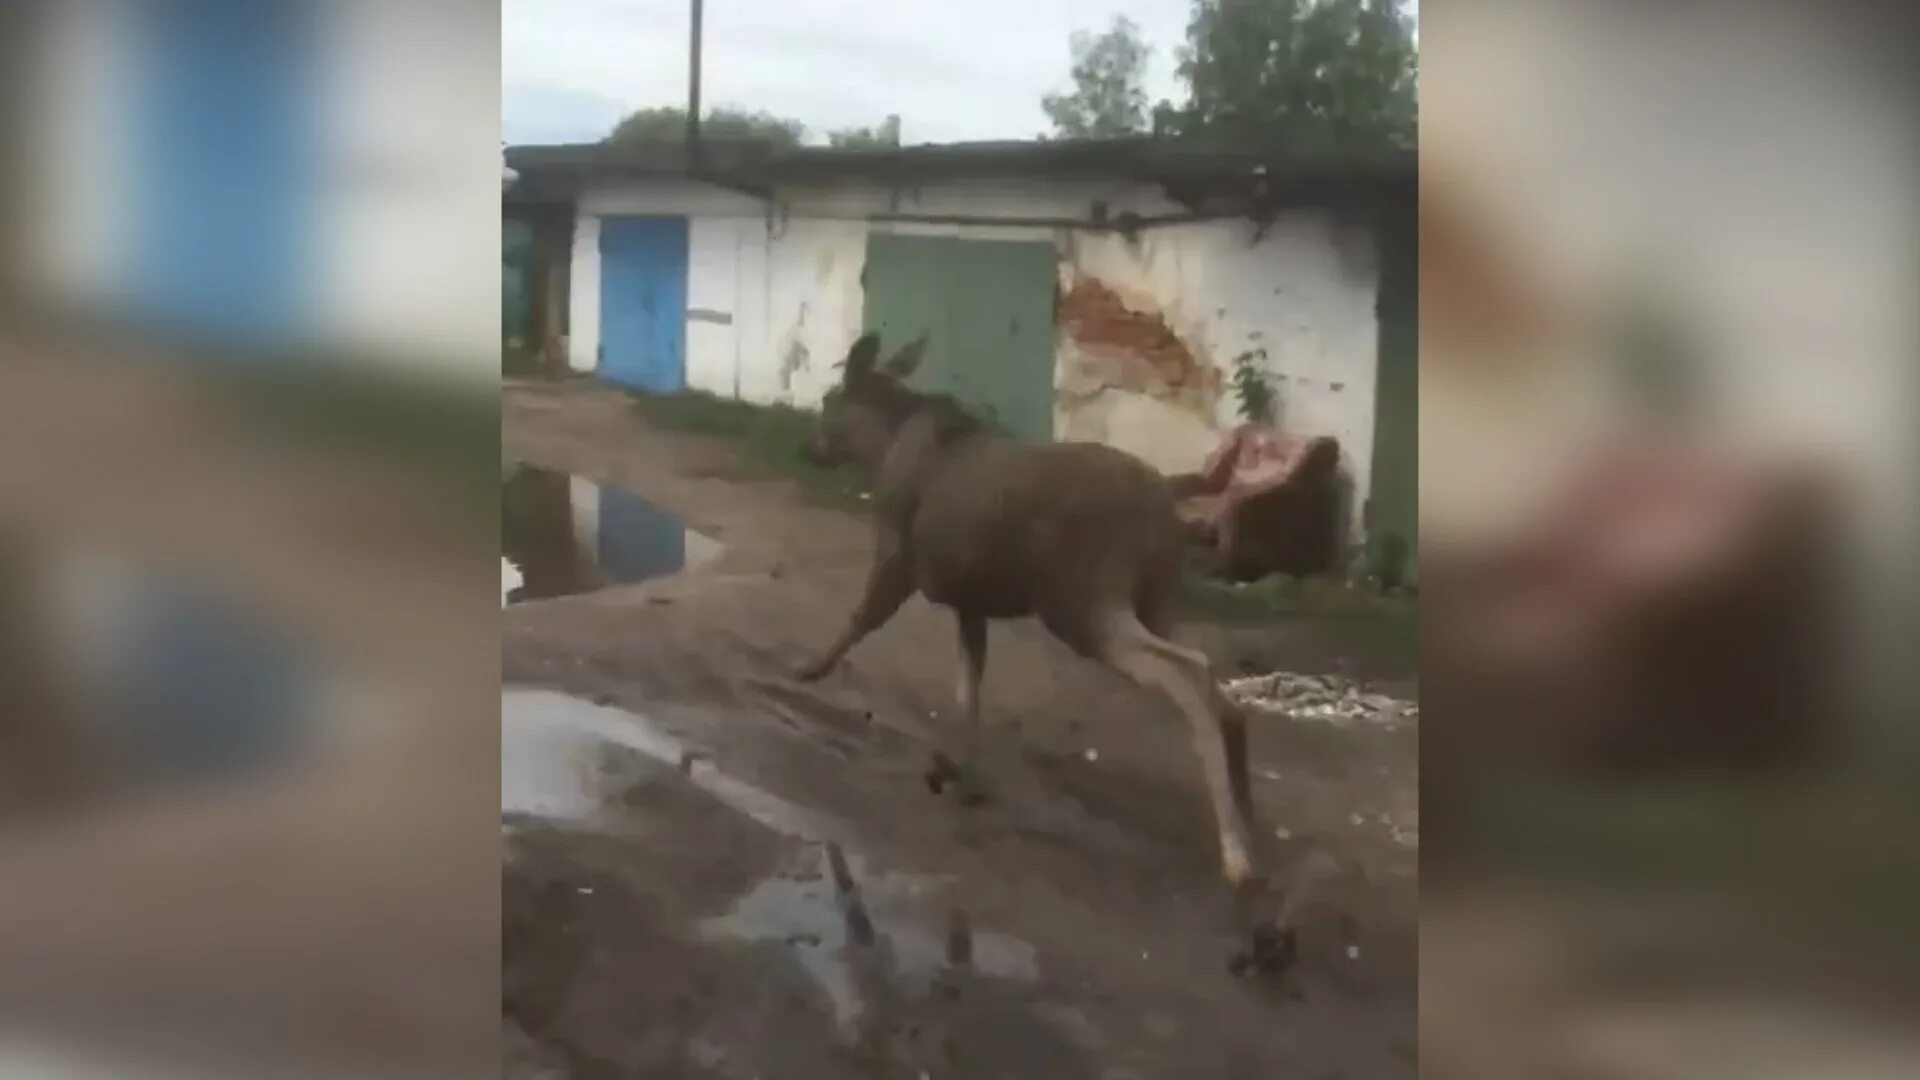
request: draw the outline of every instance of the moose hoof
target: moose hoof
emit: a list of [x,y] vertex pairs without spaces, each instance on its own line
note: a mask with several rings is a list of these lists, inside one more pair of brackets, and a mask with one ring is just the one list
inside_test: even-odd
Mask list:
[[936,750],[923,777],[930,792],[935,795],[942,795],[948,786],[957,783],[963,774],[955,762],[946,754]]
[[988,795],[975,770],[961,767],[943,752],[935,751],[929,767],[922,776],[930,792],[936,795],[942,795],[950,789],[961,806],[971,808],[983,805],[990,801]]
[[1252,928],[1246,947],[1232,956],[1228,962],[1229,972],[1236,977],[1271,976],[1281,974],[1293,965],[1298,955],[1298,941],[1295,929],[1264,922]]

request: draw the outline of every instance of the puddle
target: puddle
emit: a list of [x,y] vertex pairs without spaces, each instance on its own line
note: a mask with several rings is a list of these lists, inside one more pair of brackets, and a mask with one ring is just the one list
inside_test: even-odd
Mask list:
[[135,788],[162,788],[233,779],[290,762],[318,738],[320,677],[294,641],[235,602],[107,553],[70,551],[45,558],[39,593],[16,596],[26,604],[15,614],[44,632],[48,653],[33,664],[33,707],[86,733],[116,782]]
[[[787,945],[801,966],[827,997],[839,1024],[848,1029],[874,1006],[875,994],[919,996],[928,993],[939,978],[955,969],[955,930],[940,915],[944,883],[935,877],[874,871],[857,855],[845,855],[850,889],[837,883],[826,844],[808,848],[802,865],[783,876],[768,879],[740,898],[726,915],[702,923],[701,931],[708,936],[746,942],[772,942]],[[964,964],[974,975],[1029,982],[1039,979],[1038,955],[1031,945],[1002,933],[964,929]]]
[[745,783],[696,756],[683,768],[693,747],[640,713],[598,704],[546,689],[510,688],[502,691],[502,818],[528,817],[576,828],[617,828],[620,815],[634,812],[621,798],[636,784],[673,772],[728,807],[789,838],[805,842],[782,871],[740,896],[725,914],[701,922],[699,932],[710,940],[784,944],[830,1002],[838,1022],[846,1028],[898,994],[921,995],[958,964],[972,975],[1029,982],[1040,976],[1034,947],[1013,937],[956,923],[945,901],[949,882],[941,877],[881,871],[858,853],[843,850],[853,835],[847,824]]
[[632,785],[667,768],[680,769],[690,753],[695,755],[683,779],[732,809],[786,836],[811,840],[842,840],[849,833],[844,824],[799,806],[728,775],[698,757],[698,748],[679,740],[642,714],[542,689],[512,688],[501,691],[502,750],[501,781],[502,813],[576,822],[590,819]]
[[611,584],[628,583],[668,575],[703,564],[721,553],[720,542],[687,528],[680,520],[632,493],[570,475],[519,464],[504,475],[502,495],[503,604],[589,592]]

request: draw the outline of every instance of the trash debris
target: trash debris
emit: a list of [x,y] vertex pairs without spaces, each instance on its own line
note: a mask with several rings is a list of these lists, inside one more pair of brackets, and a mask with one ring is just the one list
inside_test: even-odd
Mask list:
[[1098,750],[1093,748],[1088,748],[1084,753],[1085,759],[1089,762],[1097,762],[1099,758]]
[[1356,682],[1337,675],[1307,675],[1288,672],[1275,672],[1227,680],[1222,687],[1227,697],[1239,705],[1267,713],[1278,713],[1297,720],[1315,720],[1344,725],[1358,722],[1389,725],[1417,721],[1419,710],[1417,702],[1362,690]]

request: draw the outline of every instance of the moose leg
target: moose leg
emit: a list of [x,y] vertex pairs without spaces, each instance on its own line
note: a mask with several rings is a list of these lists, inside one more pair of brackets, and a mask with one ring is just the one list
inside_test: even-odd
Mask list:
[[[1252,802],[1249,775],[1247,726],[1245,715],[1214,686],[1210,685],[1212,707],[1219,719],[1222,738],[1233,796],[1243,818],[1252,815]],[[1213,683],[1209,673],[1208,682]]]
[[820,680],[836,666],[856,644],[888,621],[914,592],[912,568],[902,546],[890,531],[883,531],[880,541],[880,551],[867,579],[864,593],[846,628],[827,651],[816,661],[797,672],[796,677],[804,683]]
[[[1224,695],[1210,676],[1206,680],[1212,709],[1219,718],[1233,793],[1244,817],[1252,814],[1246,719],[1243,712]],[[1171,598],[1169,588],[1149,588],[1136,599],[1135,611],[1140,623],[1152,637],[1159,639],[1176,651],[1183,651],[1172,641],[1170,612]]]
[[1229,885],[1237,887],[1250,883],[1255,875],[1242,799],[1236,796],[1244,787],[1244,726],[1235,737],[1237,715],[1217,711],[1223,701],[1214,684],[1209,663],[1203,655],[1154,635],[1130,612],[1118,612],[1107,620],[1095,655],[1136,682],[1157,689],[1171,698],[1188,721],[1216,821],[1223,875]]
[[969,730],[977,730],[980,722],[980,688],[984,672],[987,642],[987,620],[977,615],[959,614],[957,618],[959,637],[962,654],[957,687],[957,701]]
[[964,723],[962,760],[957,785],[960,801],[967,805],[977,804],[986,798],[980,786],[978,774],[979,745],[981,736],[981,713],[980,690],[986,658],[988,624],[985,617],[957,612],[957,624],[961,655],[957,683],[957,699]]

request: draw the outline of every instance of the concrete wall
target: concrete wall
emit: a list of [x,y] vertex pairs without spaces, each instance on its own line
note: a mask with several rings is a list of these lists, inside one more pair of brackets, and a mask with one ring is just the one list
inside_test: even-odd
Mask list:
[[321,138],[329,171],[319,186],[315,216],[318,323],[327,335],[354,347],[411,356],[489,381],[498,375],[499,232],[498,193],[490,178],[501,167],[499,142],[475,122],[498,118],[500,84],[475,57],[498,56],[500,27],[496,13],[463,0],[329,0],[321,7]]
[[31,147],[13,160],[26,169],[26,206],[20,222],[27,229],[19,244],[8,252],[23,287],[56,300],[111,298],[119,271],[121,237],[128,231],[123,211],[129,200],[125,186],[130,179],[131,116],[125,106],[135,43],[123,11],[113,0],[71,0],[40,9],[40,46],[27,52],[26,84],[40,88],[42,97],[26,117]]
[[1087,219],[1100,201],[1109,215],[1179,213],[1154,187],[1123,182],[1000,182],[930,184],[904,192],[854,185],[788,190],[770,211],[752,198],[682,184],[634,183],[583,197],[573,258],[572,366],[592,369],[598,330],[598,216],[607,213],[682,213],[691,216],[687,374],[690,387],[758,402],[814,406],[838,376],[834,368],[862,327],[865,248],[870,231],[1049,242],[1059,253],[1055,380],[1055,436],[1116,444],[1170,472],[1194,469],[1240,415],[1230,384],[1235,359],[1243,356],[1267,374],[1276,392],[1278,419],[1289,430],[1337,437],[1354,486],[1356,523],[1370,480],[1378,339],[1375,312],[1377,277],[1371,234],[1319,212],[1287,213],[1264,229],[1239,218],[1146,229],[1131,240],[1115,233],[1042,225],[967,225],[869,221],[874,213]]
[[863,221],[797,220],[790,217],[775,224],[769,264],[772,301],[769,326],[773,335],[768,350],[755,357],[752,400],[783,401],[809,407],[817,404],[839,377],[835,368],[861,331],[863,307],[861,276],[865,264],[867,227]]
[[767,212],[758,200],[704,185],[666,180],[642,181],[587,191],[580,201],[574,232],[568,363],[574,370],[589,371],[596,366],[600,340],[600,222],[606,216],[677,216],[689,219],[686,373],[688,387],[732,397],[741,384],[752,354],[767,344]]
[[1235,362],[1243,357],[1266,375],[1276,394],[1276,419],[1285,430],[1336,437],[1357,493],[1367,491],[1372,458],[1378,337],[1375,313],[1377,274],[1369,233],[1342,227],[1324,213],[1302,212],[1284,215],[1263,231],[1247,220],[1214,221],[1147,230],[1131,241],[1114,233],[1076,233],[1063,243],[1056,377],[1056,435],[1118,444],[1169,471],[1194,467],[1212,447],[1219,431],[1240,422],[1238,399],[1230,387]]

